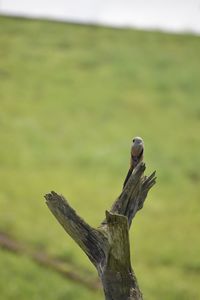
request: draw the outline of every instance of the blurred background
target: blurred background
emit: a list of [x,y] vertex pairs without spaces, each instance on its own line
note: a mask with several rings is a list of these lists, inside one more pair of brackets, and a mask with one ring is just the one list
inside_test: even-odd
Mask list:
[[[131,141],[134,136],[142,136],[145,142],[146,175],[157,170],[157,184],[150,192],[144,208],[137,216],[130,231],[132,261],[142,291],[146,299],[183,300],[200,299],[200,242],[199,238],[200,216],[200,159],[199,155],[200,105],[200,1],[167,1],[122,1],[75,1],[39,1],[17,1],[1,0],[0,5],[0,172],[0,280],[1,300],[19,299],[26,300],[103,299],[103,294],[97,283],[97,273],[87,258],[61,227],[46,207],[43,195],[52,190],[64,195],[80,215],[92,226],[98,226],[104,217],[104,213],[120,193],[128,169]],[[57,267],[52,267],[52,261]]]

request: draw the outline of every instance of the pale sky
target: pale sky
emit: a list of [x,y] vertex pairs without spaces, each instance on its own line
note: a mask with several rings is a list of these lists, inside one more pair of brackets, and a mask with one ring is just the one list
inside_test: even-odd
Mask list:
[[29,16],[31,17],[52,19],[82,23],[91,23],[107,25],[117,27],[135,27],[147,29],[161,29],[167,31],[171,31],[180,32],[185,31],[194,32],[200,35],[200,0],[117,0],[35,0],[0,0],[0,13],[11,15]]

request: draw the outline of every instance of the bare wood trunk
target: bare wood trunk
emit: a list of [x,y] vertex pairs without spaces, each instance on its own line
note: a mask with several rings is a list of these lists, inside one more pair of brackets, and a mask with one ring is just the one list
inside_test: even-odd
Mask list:
[[130,255],[129,235],[128,230],[128,225],[127,218],[124,216],[110,213],[106,211],[106,216],[107,226],[106,231],[109,236],[109,247],[107,255],[107,260],[102,270],[99,275],[101,279],[104,290],[106,300],[110,300],[113,299],[117,300],[138,299],[142,299],[142,295],[139,289],[136,278],[133,271],[131,266]]
[[80,218],[63,197],[53,192],[49,194],[45,195],[47,205],[51,211],[69,235],[73,238],[86,254],[97,270],[104,290],[106,300],[142,300],[142,294],[139,288],[135,274],[131,266],[129,238],[129,229],[134,218],[138,210],[142,208],[148,192],[155,183],[155,172],[148,177],[144,176],[145,164],[141,162],[134,170],[121,194],[114,203],[110,211],[106,211],[106,217],[102,222],[98,228],[94,228],[87,224],[84,220]]

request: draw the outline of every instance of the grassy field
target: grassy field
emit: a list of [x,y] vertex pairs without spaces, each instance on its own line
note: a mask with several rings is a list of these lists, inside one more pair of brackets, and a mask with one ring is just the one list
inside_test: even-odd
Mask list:
[[[96,273],[89,261],[51,215],[44,202],[43,195],[52,190],[65,195],[77,212],[93,226],[97,226],[103,218],[105,209],[108,209],[120,192],[128,168],[131,137],[138,135],[144,138],[146,147],[145,158],[148,174],[156,168],[158,179],[157,184],[149,194],[149,198],[142,212],[137,215],[130,233],[133,264],[142,290],[146,299],[181,300],[200,299],[200,241],[199,237],[200,219],[200,171],[199,140],[200,122],[200,59],[200,38],[188,35],[177,35],[129,30],[117,30],[104,28],[0,17],[0,180],[0,230],[7,232],[35,249],[40,249],[74,264],[79,268],[85,268],[95,277]],[[25,257],[20,257],[1,250],[0,255],[0,278],[1,300],[20,299],[24,300],[103,299],[102,293],[93,293],[74,283],[62,278],[57,274],[36,265]]]

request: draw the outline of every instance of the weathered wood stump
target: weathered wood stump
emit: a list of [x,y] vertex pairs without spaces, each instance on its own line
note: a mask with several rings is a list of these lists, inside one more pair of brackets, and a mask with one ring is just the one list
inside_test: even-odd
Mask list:
[[79,217],[75,211],[68,203],[63,196],[59,195],[55,192],[45,195],[46,202],[49,208],[56,218],[64,228],[66,232],[70,235],[86,254],[97,270],[104,290],[106,300],[143,300],[142,294],[139,288],[135,274],[131,266],[129,238],[129,231],[132,221],[136,214],[143,206],[145,200],[150,189],[155,183],[155,171],[148,177],[144,176],[145,165],[142,161],[134,170],[121,194],[114,203],[110,211],[106,211],[106,217],[102,222],[98,228],[94,228],[87,224],[83,219]]

